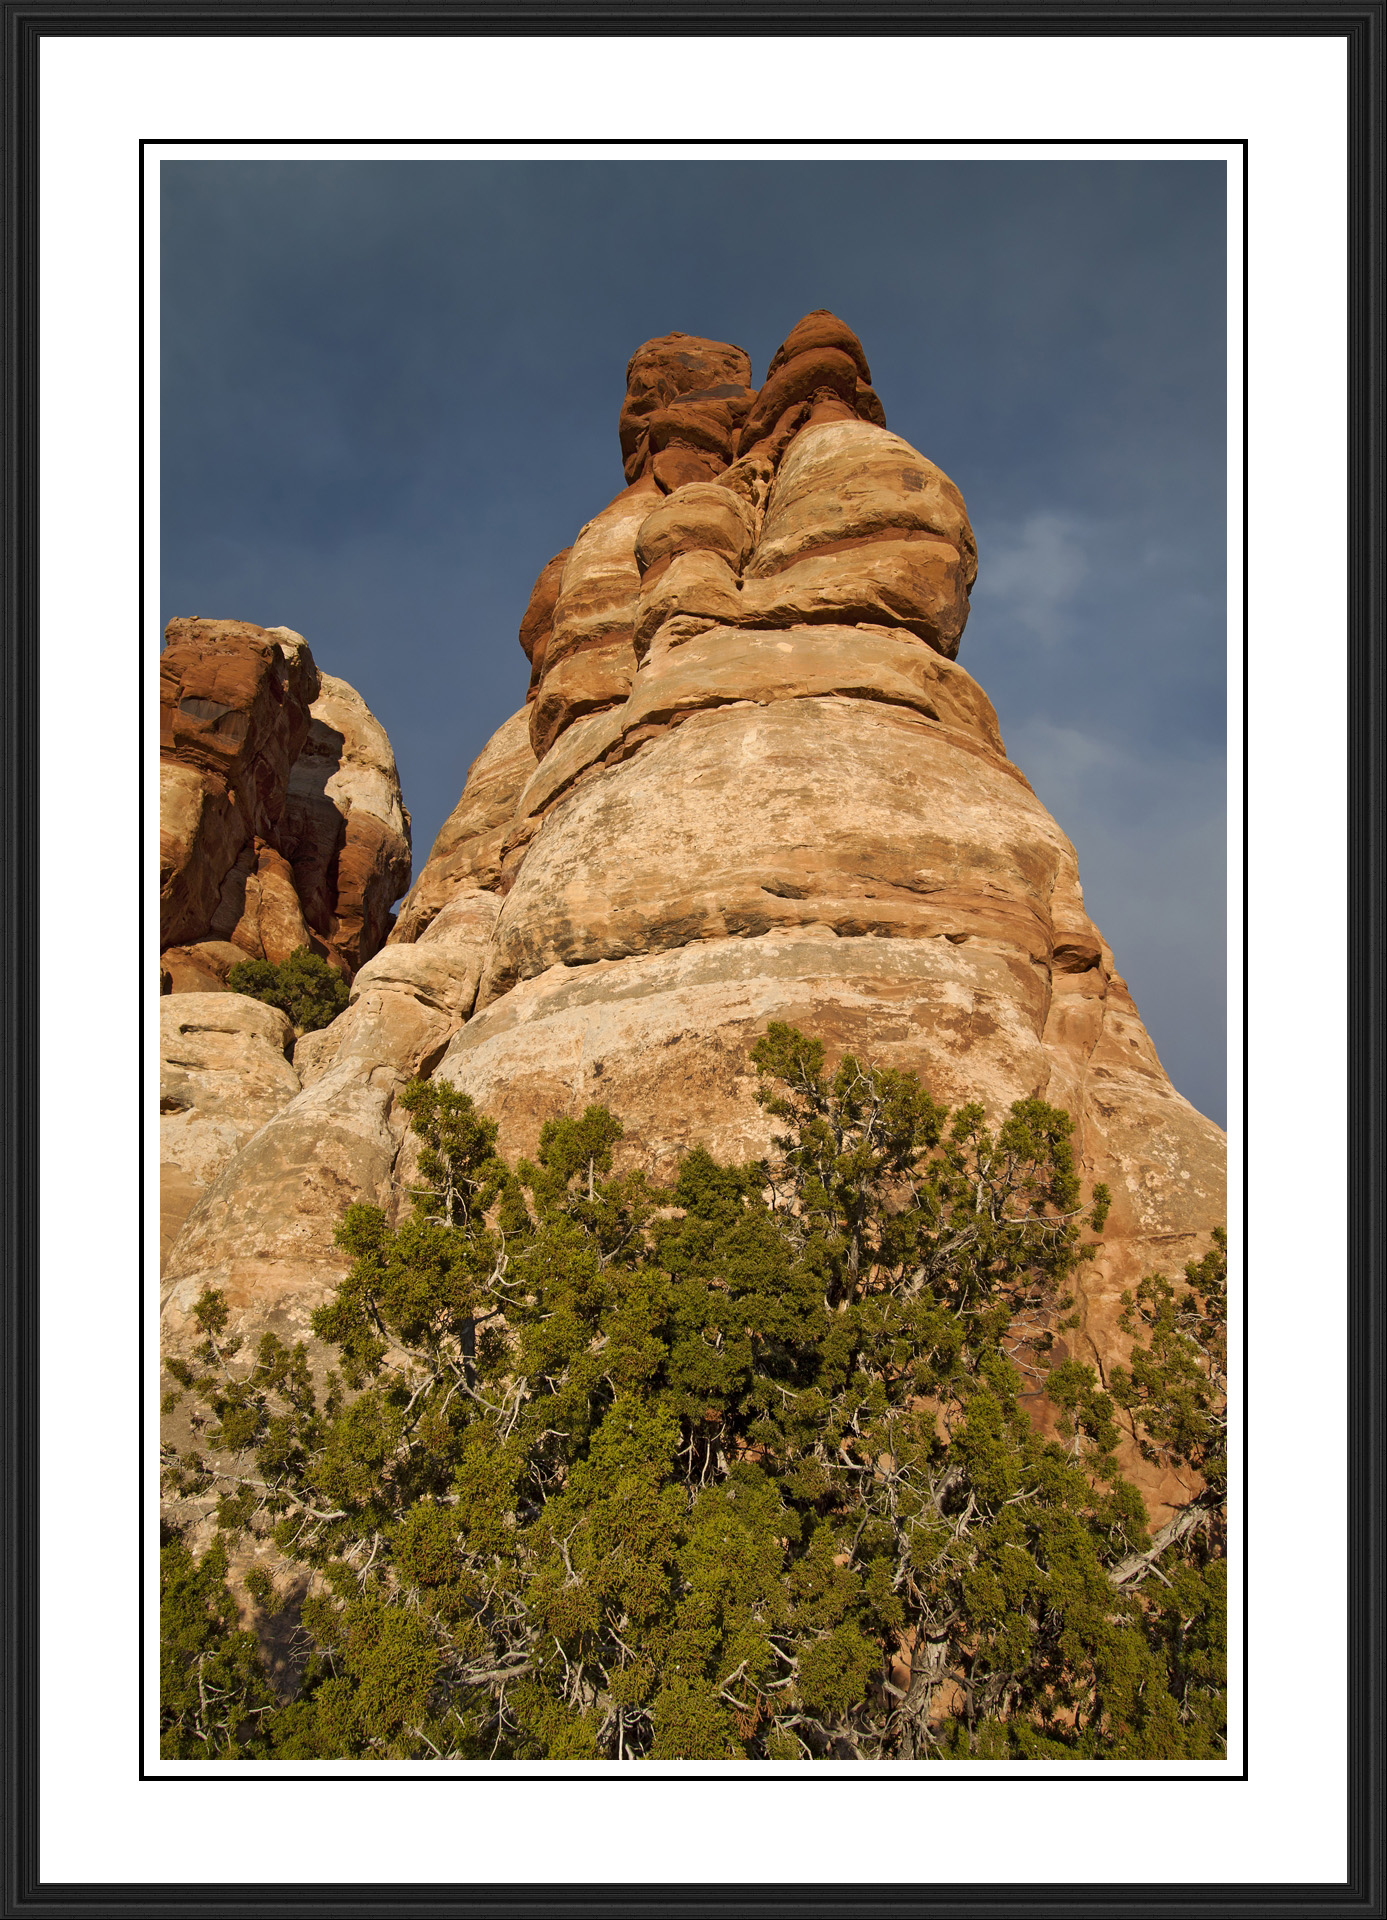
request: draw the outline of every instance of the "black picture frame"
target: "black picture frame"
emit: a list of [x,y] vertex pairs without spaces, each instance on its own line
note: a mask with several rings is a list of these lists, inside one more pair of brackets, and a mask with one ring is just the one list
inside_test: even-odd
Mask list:
[[[4,614],[0,794],[8,829],[0,840],[4,1094],[3,1112],[4,1515],[4,1914],[221,1916],[298,1914],[499,1916],[716,1915],[728,1920],[839,1912],[869,1919],[1059,1913],[1096,1915],[1387,1914],[1387,1860],[1384,1855],[1384,1462],[1384,1201],[1384,1075],[1387,674],[1384,670],[1384,148],[1387,0],[1166,0],[936,0],[868,0],[862,5],[691,0],[659,13],[640,0],[396,0],[15,0],[4,5]],[[788,34],[1334,36],[1344,41],[1348,67],[1349,209],[1349,928],[1349,1529],[1348,1876],[1341,1885],[868,1883],[863,1885],[589,1884],[492,1887],[241,1883],[54,1884],[40,1880],[38,1778],[38,1388],[39,1175],[32,1122],[40,1097],[38,893],[38,324],[38,64],[44,39],[78,35],[209,35],[283,36]]]

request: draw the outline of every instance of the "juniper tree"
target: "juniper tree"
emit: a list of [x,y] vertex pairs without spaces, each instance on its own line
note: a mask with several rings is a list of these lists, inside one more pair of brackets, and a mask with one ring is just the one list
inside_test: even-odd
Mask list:
[[[1082,1199],[1065,1114],[1037,1100],[1018,1102],[997,1128],[972,1104],[950,1116],[913,1077],[845,1060],[829,1075],[820,1043],[778,1024],[753,1049],[762,1103],[780,1129],[766,1161],[730,1166],[695,1148],[669,1190],[611,1169],[621,1126],[602,1108],[545,1123],[535,1161],[509,1166],[496,1152],[496,1126],[444,1083],[416,1081],[405,1097],[422,1144],[413,1212],[396,1228],[374,1207],[350,1207],[338,1233],[352,1270],[313,1325],[341,1368],[316,1394],[303,1353],[264,1335],[251,1361],[227,1349],[225,1304],[203,1295],[201,1353],[174,1371],[202,1423],[195,1450],[167,1463],[172,1491],[217,1498],[222,1527],[272,1534],[280,1554],[314,1576],[302,1618],[308,1657],[298,1695],[265,1730],[280,1757],[714,1758],[1207,1757],[1223,1751],[1221,1244],[1178,1285],[1152,1278],[1126,1304],[1134,1351],[1105,1392],[1090,1368],[1050,1358],[1108,1206],[1102,1188]],[[1192,1504],[1153,1540],[1140,1496],[1116,1465],[1121,1435],[1189,1475]],[[1043,1389],[1059,1434],[1046,1438],[1031,1413]]]
[[276,1709],[254,1633],[239,1627],[236,1603],[226,1583],[228,1564],[225,1542],[219,1537],[198,1561],[176,1534],[161,1544],[160,1567],[161,1650],[160,1671],[161,1752],[168,1758],[220,1759],[271,1756],[266,1718]]
[[308,946],[293,951],[280,964],[261,959],[247,959],[232,966],[226,980],[231,990],[255,998],[287,1014],[299,1034],[324,1028],[347,1007],[349,991],[346,979]]

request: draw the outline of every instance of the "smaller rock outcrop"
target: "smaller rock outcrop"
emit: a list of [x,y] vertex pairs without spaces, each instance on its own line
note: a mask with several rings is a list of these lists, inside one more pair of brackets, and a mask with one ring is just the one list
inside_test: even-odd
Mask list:
[[392,1171],[408,1120],[395,1097],[413,1075],[430,1073],[472,1010],[501,899],[495,893],[472,889],[457,894],[412,945],[388,945],[357,973],[348,1007],[329,1027],[298,1041],[293,1089],[192,1204],[165,1258],[166,1329],[175,1343],[186,1334],[193,1304],[205,1283],[222,1287],[235,1313],[252,1301],[265,1305],[264,1321],[290,1339],[306,1336],[310,1312],[340,1283],[347,1265],[333,1238],[344,1207],[356,1199],[389,1205]]
[[170,621],[161,666],[161,985],[171,994],[225,990],[230,968],[246,957],[278,962],[308,946],[349,977],[380,948],[391,928],[391,906],[410,884],[410,831],[390,742],[358,693],[345,682],[320,672],[303,637],[287,628],[196,618]]

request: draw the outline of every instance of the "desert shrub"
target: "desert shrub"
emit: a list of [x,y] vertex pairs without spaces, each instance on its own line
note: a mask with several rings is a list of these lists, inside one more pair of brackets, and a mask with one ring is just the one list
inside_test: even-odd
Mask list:
[[232,965],[226,979],[231,990],[257,999],[284,1012],[300,1034],[328,1026],[347,1006],[349,990],[346,980],[307,946],[296,950],[280,963],[251,959]]

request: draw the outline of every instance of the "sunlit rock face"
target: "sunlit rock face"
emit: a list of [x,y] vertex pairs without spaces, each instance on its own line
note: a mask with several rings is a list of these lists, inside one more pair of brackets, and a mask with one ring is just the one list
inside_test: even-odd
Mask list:
[[[978,559],[965,504],[949,478],[887,426],[861,343],[837,317],[820,311],[794,327],[757,392],[740,348],[675,333],[633,355],[619,429],[627,485],[542,570],[520,631],[532,675],[528,702],[485,747],[356,1002],[314,1047],[301,1092],[225,1170],[192,1214],[170,1258],[176,1320],[207,1275],[228,1279],[245,1316],[320,1297],[342,1272],[330,1232],[342,1199],[386,1196],[403,1121],[395,1096],[410,1070],[438,1072],[500,1121],[503,1148],[533,1152],[543,1118],[602,1101],[627,1125],[627,1153],[664,1178],[695,1140],[739,1158],[770,1144],[747,1055],[769,1020],[784,1020],[876,1062],[916,1070],[941,1100],[981,1099],[994,1113],[1036,1094],[1072,1113],[1083,1174],[1115,1195],[1101,1258],[1081,1276],[1081,1359],[1120,1352],[1119,1293],[1147,1273],[1202,1253],[1224,1213],[1224,1136],[1171,1087],[1103,937],[1086,915],[1073,847],[1006,754],[991,701],[957,660]],[[308,1151],[314,1128],[339,1127],[355,1099],[371,1167],[341,1166],[342,1190],[311,1199],[280,1182],[284,1218],[254,1198]]]
[[160,1147],[161,1253],[166,1253],[192,1206],[244,1144],[300,1091],[300,1079],[291,1062],[294,1032],[286,1015],[256,1000],[232,992],[184,993],[166,995],[160,1002]]

